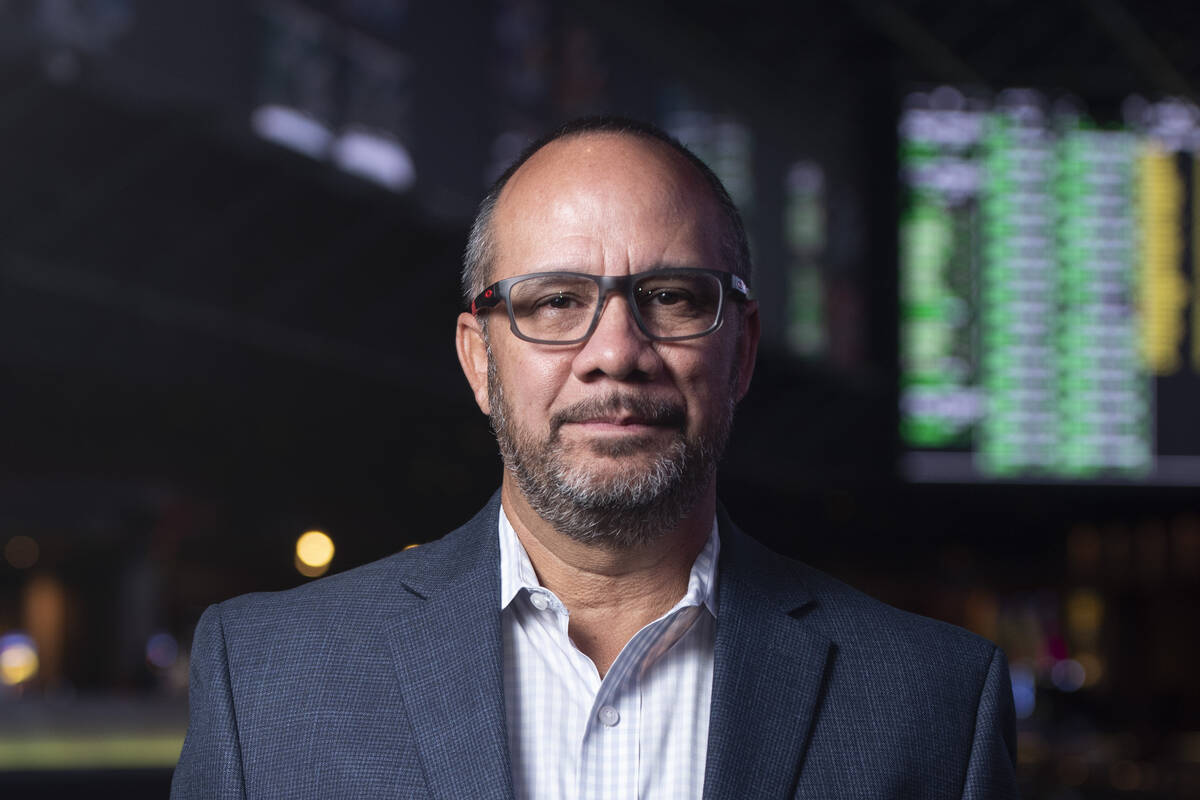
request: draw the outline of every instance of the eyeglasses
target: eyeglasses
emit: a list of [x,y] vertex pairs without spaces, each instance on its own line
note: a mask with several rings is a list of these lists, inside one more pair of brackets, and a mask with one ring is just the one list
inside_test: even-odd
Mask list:
[[743,302],[751,298],[750,289],[740,277],[725,271],[684,268],[667,268],[620,276],[606,276],[572,272],[541,272],[507,278],[489,286],[472,301],[469,312],[477,315],[503,301],[507,308],[511,329],[517,337],[528,342],[546,344],[574,344],[586,340],[596,328],[609,292],[617,292],[626,299],[638,328],[652,341],[677,341],[698,338],[712,333],[721,327],[726,296]]

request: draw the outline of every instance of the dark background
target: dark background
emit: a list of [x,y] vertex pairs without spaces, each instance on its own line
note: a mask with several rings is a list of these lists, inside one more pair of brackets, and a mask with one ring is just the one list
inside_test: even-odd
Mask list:
[[[336,572],[438,536],[466,520],[500,482],[499,457],[453,356],[459,259],[474,206],[498,168],[531,138],[575,114],[610,112],[648,118],[682,134],[724,175],[734,174],[753,241],[765,333],[760,361],[722,472],[722,494],[735,520],[779,551],[807,560],[901,607],[967,626],[1002,643],[1034,704],[1020,722],[1020,775],[1027,798],[1200,797],[1200,635],[1200,501],[1196,487],[905,484],[898,476],[896,323],[896,112],[910,86],[1033,87],[1074,92],[1096,109],[1115,108],[1126,95],[1197,97],[1200,28],[1190,3],[897,0],[889,3],[553,2],[546,0],[383,2],[378,0],[5,2],[0,6],[0,401],[4,430],[0,475],[0,546],[20,536],[37,542],[36,561],[0,560],[0,633],[30,632],[42,657],[35,677],[0,689],[0,788],[162,797],[186,716],[186,653],[193,626],[206,605],[245,591],[284,589],[308,580],[293,567],[295,537],[315,527],[334,538]],[[398,143],[411,160],[416,180],[390,188],[342,169],[327,149],[310,156],[265,139],[252,121],[264,106],[298,110],[332,136],[361,129]],[[798,165],[820,178],[810,202],[819,230],[803,254],[809,312],[796,319],[797,254],[787,241],[788,179]],[[1091,668],[1083,687],[1063,687],[1054,666],[1069,659]],[[147,639],[163,632],[180,648],[177,657],[146,660]],[[54,755],[58,740],[76,741],[70,755]],[[133,735],[127,750],[105,747]]]

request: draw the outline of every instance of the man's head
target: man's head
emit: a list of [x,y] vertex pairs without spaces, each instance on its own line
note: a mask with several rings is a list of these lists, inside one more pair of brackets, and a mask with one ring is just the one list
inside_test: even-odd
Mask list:
[[752,285],[752,264],[747,236],[740,213],[721,181],[705,163],[676,139],[655,126],[635,120],[617,117],[585,117],[570,122],[527,146],[491,186],[480,205],[470,232],[464,256],[461,284],[464,302],[468,303],[490,283],[494,259],[493,216],[500,196],[510,179],[530,157],[552,142],[592,133],[609,133],[639,137],[664,144],[694,167],[703,178],[721,210],[723,260],[727,269]]
[[[635,545],[670,530],[713,493],[715,466],[728,434],[734,406],[748,387],[758,336],[757,306],[738,296],[727,273],[749,275],[742,224],[717,179],[674,140],[644,125],[580,124],[540,144],[503,177],[484,204],[468,249],[464,283],[472,299],[488,285],[509,278],[554,270],[615,278],[659,269],[708,270],[726,288],[712,290],[725,300],[719,329],[706,335],[667,342],[649,321],[653,303],[677,308],[678,297],[642,281],[634,292],[600,295],[601,312],[589,337],[571,344],[547,344],[520,338],[506,323],[506,302],[479,314],[461,314],[456,335],[460,360],[481,409],[491,417],[510,480],[531,508],[561,534],[614,547]],[[548,300],[553,313],[590,302],[560,290]]]

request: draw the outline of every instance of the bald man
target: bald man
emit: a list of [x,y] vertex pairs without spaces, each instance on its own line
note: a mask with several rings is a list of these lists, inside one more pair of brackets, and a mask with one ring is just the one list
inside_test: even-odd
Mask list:
[[476,402],[491,422],[506,469],[500,490],[474,520],[435,542],[287,592],[239,597],[208,609],[198,625],[193,651],[191,724],[172,788],[172,797],[702,798],[1015,798],[1013,700],[1004,656],[994,645],[960,629],[892,609],[798,562],[770,553],[737,529],[717,502],[716,467],[753,372],[759,329],[746,237],[739,214],[715,175],[682,145],[653,126],[605,117],[574,122],[531,146],[491,188],[472,228],[463,270],[464,311],[456,324],[457,355]]

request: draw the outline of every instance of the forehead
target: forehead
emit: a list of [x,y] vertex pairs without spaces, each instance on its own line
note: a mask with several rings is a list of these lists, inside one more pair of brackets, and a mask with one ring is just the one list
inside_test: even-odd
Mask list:
[[640,271],[657,265],[721,267],[719,242],[723,218],[711,188],[695,166],[664,143],[631,134],[595,133],[562,138],[537,151],[511,178],[499,197],[492,223],[495,255],[493,280],[545,268]]

